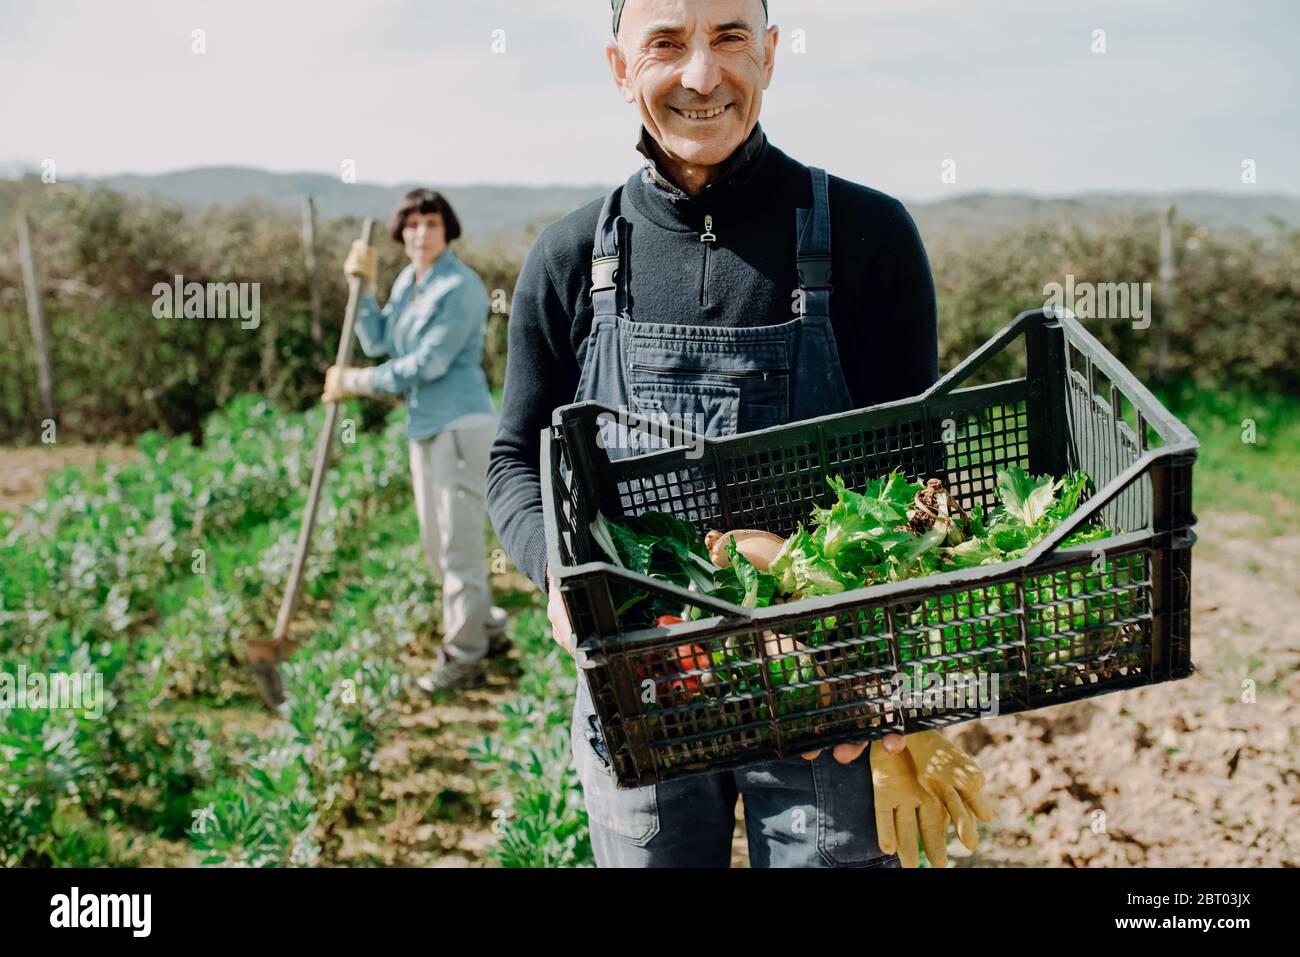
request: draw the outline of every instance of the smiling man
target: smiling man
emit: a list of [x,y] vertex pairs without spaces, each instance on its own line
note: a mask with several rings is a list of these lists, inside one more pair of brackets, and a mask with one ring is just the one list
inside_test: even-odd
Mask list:
[[[764,0],[614,0],[614,39],[604,49],[617,89],[641,114],[643,167],[621,187],[545,229],[527,256],[513,299],[502,415],[488,470],[488,508],[502,542],[516,564],[544,591],[548,588],[539,473],[539,436],[557,406],[589,399],[629,412],[689,416],[713,436],[744,432],[916,395],[938,379],[935,293],[924,248],[912,220],[898,200],[802,164],[769,142],[759,123],[764,92],[772,79],[779,39]],[[899,858],[882,850],[873,816],[872,766],[860,745],[841,745],[834,751],[630,790],[616,790],[585,684],[580,681],[571,734],[575,760],[584,788],[597,862],[603,866],[728,865],[737,794],[744,796],[751,861],[756,866],[897,866]],[[548,612],[557,642],[571,651],[573,634],[557,593],[551,588]],[[903,744],[897,735],[880,754],[876,788],[890,780],[888,764]],[[916,832],[900,821],[897,844],[915,858]],[[933,833],[934,804],[925,807]]]

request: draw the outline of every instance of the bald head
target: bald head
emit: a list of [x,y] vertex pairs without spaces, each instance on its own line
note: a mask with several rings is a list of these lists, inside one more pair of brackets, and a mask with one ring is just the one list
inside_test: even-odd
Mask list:
[[[613,16],[613,32],[616,37],[619,29],[626,0],[611,0]],[[765,17],[769,16],[768,0],[761,0]]]

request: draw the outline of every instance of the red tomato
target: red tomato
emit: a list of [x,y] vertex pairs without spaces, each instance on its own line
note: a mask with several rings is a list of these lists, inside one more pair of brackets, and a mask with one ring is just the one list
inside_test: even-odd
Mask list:
[[646,655],[637,665],[638,682],[650,678],[660,678],[666,675],[673,675],[679,673],[680,668],[676,660],[672,655],[661,652],[654,652]]
[[686,704],[693,700],[702,687],[699,677],[694,675],[685,675],[671,680],[669,687],[672,693],[671,704],[677,706]]
[[[703,646],[692,644],[684,644],[671,650],[650,655],[637,665],[638,682],[650,679],[655,681],[655,692],[662,702],[670,706],[685,704],[693,699],[703,686],[703,676],[699,674],[682,674],[691,671],[706,671],[712,664],[710,655]],[[658,616],[655,622],[656,627],[668,627],[685,622],[683,618],[673,615]]]
[[711,658],[705,649],[698,645],[688,644],[679,646],[676,650],[677,660],[683,671],[705,670],[711,667]]

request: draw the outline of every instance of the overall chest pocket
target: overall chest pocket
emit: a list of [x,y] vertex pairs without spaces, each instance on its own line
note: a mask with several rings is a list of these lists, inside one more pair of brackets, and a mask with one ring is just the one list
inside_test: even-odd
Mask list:
[[786,344],[782,341],[723,343],[662,340],[635,342],[628,368],[629,392],[635,412],[690,416],[683,427],[711,437],[735,434],[788,422],[790,378]]

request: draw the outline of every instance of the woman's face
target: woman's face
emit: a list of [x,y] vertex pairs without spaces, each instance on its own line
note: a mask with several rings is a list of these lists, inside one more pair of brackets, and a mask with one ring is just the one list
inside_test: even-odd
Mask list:
[[403,230],[403,237],[406,254],[417,268],[426,267],[438,258],[447,246],[445,228],[442,215],[438,213],[424,213],[414,212],[407,215]]

